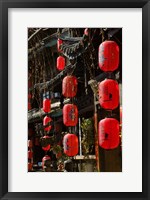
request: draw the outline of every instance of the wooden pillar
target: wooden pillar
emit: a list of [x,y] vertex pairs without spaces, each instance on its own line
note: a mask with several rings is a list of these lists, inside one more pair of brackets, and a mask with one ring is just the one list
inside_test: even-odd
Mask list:
[[[100,147],[99,148],[100,170],[102,172],[121,172],[122,170],[122,158],[120,144],[118,147],[114,149],[106,150]],[[98,122],[103,119],[108,115],[107,111],[103,109],[99,109],[97,110],[98,116]],[[114,112],[114,118],[116,118],[119,122],[119,106]]]
[[99,152],[100,154],[99,150],[98,137],[98,117],[97,112],[96,97],[94,93],[94,121],[95,135],[95,153],[96,157],[97,171],[100,172],[100,159]]

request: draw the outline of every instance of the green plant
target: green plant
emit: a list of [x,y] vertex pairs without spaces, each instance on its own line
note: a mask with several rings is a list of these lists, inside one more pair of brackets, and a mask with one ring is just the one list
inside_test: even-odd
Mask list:
[[51,152],[52,150],[54,154],[57,154],[61,152],[62,151],[62,147],[59,145],[53,145],[51,149]]
[[89,119],[82,118],[81,126],[82,134],[82,151],[84,156],[87,157],[88,157],[88,155],[92,154],[92,153],[94,149],[94,126],[93,119],[91,118],[87,118]]

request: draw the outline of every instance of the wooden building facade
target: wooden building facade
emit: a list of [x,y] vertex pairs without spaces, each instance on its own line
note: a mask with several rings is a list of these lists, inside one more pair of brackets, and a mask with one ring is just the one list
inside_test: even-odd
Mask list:
[[[120,115],[122,112],[122,99],[121,95],[122,83],[122,28],[56,28],[29,28],[28,31],[28,171],[61,171],[61,164],[64,166],[67,161],[71,161],[72,167],[71,171],[78,172],[90,171],[99,172],[122,172],[122,157],[121,122]],[[98,141],[99,121],[106,118],[115,118],[120,123],[120,141],[118,146],[113,149],[105,149],[100,146]],[[119,65],[116,70],[108,72],[103,71],[99,66],[99,59],[98,55],[99,47],[104,41],[114,41],[119,47]],[[108,78],[116,81],[119,86],[119,105],[114,109],[105,109],[100,105],[99,101],[98,84]],[[63,138],[68,133],[74,133],[78,138],[78,142],[79,142],[77,155],[70,157],[64,154]],[[77,106],[78,112],[78,123],[74,126],[65,126],[63,119],[63,107],[68,104],[73,104]],[[78,82],[76,95],[71,98],[69,97],[65,97],[62,93],[62,83],[65,76],[75,76]],[[50,99],[50,112],[46,113],[43,110],[43,101],[44,97]],[[43,124],[43,120],[46,115],[52,119],[47,126],[51,126],[50,131],[45,131],[45,127]],[[60,70],[57,65],[57,60],[59,56],[63,57],[65,60],[65,64],[64,69]],[[45,155],[50,156],[50,162],[45,163],[45,165],[42,169],[42,160]],[[58,40],[63,41],[58,50]],[[47,151],[42,150],[49,145],[51,146]],[[88,164],[92,166],[87,168]],[[49,136],[46,138],[43,136]]]

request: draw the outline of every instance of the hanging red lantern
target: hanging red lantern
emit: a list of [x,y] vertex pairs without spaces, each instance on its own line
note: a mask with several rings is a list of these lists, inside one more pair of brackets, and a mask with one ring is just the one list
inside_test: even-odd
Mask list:
[[47,98],[43,100],[43,110],[45,113],[49,113],[51,109],[51,100]]
[[28,152],[28,159],[32,159],[33,157],[33,153],[30,149]]
[[88,29],[87,27],[84,31],[84,35],[88,36]]
[[28,163],[28,171],[32,171],[33,164],[29,162]]
[[77,92],[77,78],[74,76],[67,76],[63,79],[62,86],[62,94],[66,97],[70,97],[70,98],[75,96]]
[[32,140],[28,140],[28,148],[32,148],[33,147],[33,143]]
[[64,70],[65,66],[65,58],[61,56],[60,55],[57,59],[57,69],[61,71],[62,70]]
[[65,135],[63,139],[64,153],[68,156],[75,156],[78,152],[78,138],[75,134],[71,134],[69,133]]
[[32,109],[31,104],[32,103],[28,102],[28,110],[31,110]]
[[99,123],[99,143],[100,147],[104,148],[105,149],[113,149],[117,147],[118,147],[119,143],[119,123],[116,119],[112,118],[106,118],[102,120]]
[[76,105],[72,104],[66,104],[65,106],[64,104],[63,111],[63,122],[65,126],[76,126],[78,122],[78,110]]
[[111,72],[117,69],[119,65],[119,47],[116,42],[112,41],[104,41],[104,42],[100,44],[98,54],[99,66],[101,70],[107,72]]
[[[47,146],[42,146],[42,148],[45,152],[46,151],[50,150],[50,146],[51,147],[49,143]],[[43,136],[44,139],[49,139],[51,137],[47,136]]]
[[60,158],[62,155],[62,153],[60,152],[56,154],[56,158]]
[[50,144],[45,147],[42,147],[43,150],[46,151],[50,150]]
[[47,160],[51,160],[50,156],[46,155],[45,155],[42,160],[42,168],[44,168],[45,164],[45,163]]
[[118,107],[119,103],[119,88],[118,84],[115,80],[109,79],[105,79],[105,80],[99,83],[99,102],[102,107],[102,108],[110,110],[112,110]]
[[47,126],[43,129],[46,131],[50,131],[52,127],[51,125],[47,125],[53,120],[49,117],[47,116],[45,116],[43,120],[43,126]]
[[63,41],[60,39],[58,39],[57,42],[57,48],[58,52],[61,52],[60,46],[62,45]]

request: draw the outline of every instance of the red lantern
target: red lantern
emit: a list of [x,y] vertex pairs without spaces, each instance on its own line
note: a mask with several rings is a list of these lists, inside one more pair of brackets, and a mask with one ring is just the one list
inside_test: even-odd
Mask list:
[[62,45],[63,41],[60,39],[58,39],[57,42],[57,48],[58,52],[61,52],[60,46]]
[[100,83],[99,86],[99,102],[102,107],[102,108],[110,110],[112,110],[118,107],[119,103],[119,88],[118,83],[114,80],[108,79],[106,79]]
[[28,163],[28,171],[32,171],[33,164],[32,163]]
[[43,111],[46,113],[50,112],[51,108],[51,100],[47,98],[43,100]]
[[78,110],[76,105],[72,104],[66,104],[65,106],[64,104],[63,111],[63,122],[65,126],[76,126],[78,122]]
[[116,119],[112,118],[106,118],[102,120],[99,123],[99,144],[102,148],[107,149],[113,149],[117,147],[118,147],[119,143],[119,123]]
[[77,92],[77,78],[74,76],[67,76],[63,79],[62,86],[62,94],[66,97],[70,97],[70,98],[75,96]]
[[45,147],[43,147],[41,148],[45,151],[48,151],[50,148],[50,144]]
[[56,158],[60,158],[62,155],[62,153],[60,152],[56,154]]
[[30,149],[28,152],[28,159],[32,159],[33,157],[33,153]]
[[31,110],[32,109],[31,104],[32,103],[28,102],[28,110]]
[[44,168],[45,162],[45,161],[50,160],[51,160],[50,156],[46,155],[45,155],[42,160],[42,168]]
[[50,131],[52,127],[53,126],[47,124],[49,123],[53,120],[49,117],[47,116],[45,116],[43,120],[43,126],[47,126],[43,129],[46,131]]
[[32,140],[28,140],[28,148],[32,148],[33,147],[33,143]]
[[117,69],[119,65],[119,47],[116,42],[112,41],[104,41],[104,42],[100,44],[99,49],[98,55],[99,65],[100,69],[106,72],[111,72]]
[[66,134],[63,139],[64,153],[68,156],[75,156],[78,152],[78,137],[74,134]]
[[84,31],[84,35],[88,36],[88,29],[87,27]]
[[[51,147],[49,143],[48,145],[41,148],[45,151],[46,151],[50,150],[50,146]],[[42,138],[46,139],[47,138],[51,138],[49,136],[45,136]]]
[[57,59],[57,69],[60,70],[64,70],[65,66],[65,58],[61,56],[60,55]]

